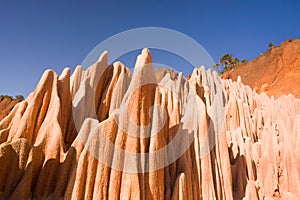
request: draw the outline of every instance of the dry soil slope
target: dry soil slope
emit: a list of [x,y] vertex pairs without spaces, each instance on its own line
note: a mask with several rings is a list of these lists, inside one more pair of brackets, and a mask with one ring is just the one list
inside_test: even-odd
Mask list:
[[254,60],[240,65],[229,71],[224,73],[223,77],[232,79],[232,80],[236,81],[238,76],[241,76],[242,82],[243,84],[248,85],[259,93],[266,92],[269,96],[273,96],[278,97],[284,94],[293,94],[295,97],[300,98],[300,39],[294,39],[292,40],[288,40],[282,43],[281,46],[275,46],[270,49]]

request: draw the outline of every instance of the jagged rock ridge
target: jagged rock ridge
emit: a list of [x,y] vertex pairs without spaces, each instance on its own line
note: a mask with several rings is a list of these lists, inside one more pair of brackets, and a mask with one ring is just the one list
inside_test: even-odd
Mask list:
[[[71,77],[69,69],[65,69],[60,76],[50,70],[46,71],[34,92],[24,101],[17,104],[10,114],[0,122],[0,198],[5,199],[164,199],[268,199],[276,198],[293,199],[300,198],[300,156],[299,152],[300,100],[290,95],[281,97],[275,100],[263,94],[257,94],[239,82],[220,79],[217,74],[203,68],[196,68],[190,78],[186,81],[181,74],[172,79],[167,73],[159,82],[165,85],[169,84],[180,98],[175,98],[175,93],[161,88],[154,84],[149,84],[135,90],[131,99],[126,100],[128,92],[133,86],[149,76],[155,76],[150,67],[144,67],[139,75],[131,74],[129,69],[119,62],[109,65],[107,61],[107,52],[104,52],[96,63],[84,72],[79,65]],[[186,124],[192,122],[185,113],[185,107],[197,110],[202,117],[196,122],[195,140],[179,159],[167,166],[150,172],[140,173],[131,173],[112,168],[99,161],[99,157],[112,161],[121,159],[117,154],[107,153],[109,149],[98,140],[92,129],[93,120],[82,121],[89,109],[95,108],[96,116],[99,122],[97,126],[108,140],[121,149],[135,153],[156,151],[169,143],[174,138],[182,119],[186,117]],[[150,122],[148,110],[154,102],[161,104],[165,109],[168,117],[166,122],[158,134],[150,138],[140,138],[131,136],[120,130],[114,116],[116,110],[123,106],[124,102],[129,102],[129,113],[137,124],[146,125]],[[215,131],[209,132],[218,141],[207,154],[201,155],[201,146],[211,125],[218,122],[213,114],[217,109],[211,105],[219,94],[225,97],[218,102],[226,104],[225,120],[220,135]],[[151,52],[144,50],[137,60],[137,66],[152,64]],[[201,101],[190,102],[189,95],[193,88]],[[78,97],[81,108],[74,119],[74,100]],[[83,123],[80,132],[77,131],[78,120]],[[81,89],[86,99],[76,96]],[[89,146],[95,147],[100,151],[92,152]],[[168,151],[172,152],[178,146],[171,146]],[[148,163],[156,162],[149,157]],[[89,97],[93,92],[94,98]],[[222,87],[222,91],[215,89]]]

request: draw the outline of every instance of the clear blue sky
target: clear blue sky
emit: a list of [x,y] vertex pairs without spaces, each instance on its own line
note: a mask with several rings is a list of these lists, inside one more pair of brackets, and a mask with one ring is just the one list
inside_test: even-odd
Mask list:
[[[205,48],[215,61],[225,53],[231,53],[238,58],[251,60],[266,50],[269,42],[279,45],[283,40],[300,37],[300,1],[213,1],[171,1],[137,1],[133,0],[121,1],[109,0],[101,2],[97,1],[0,1],[0,94],[16,95],[21,94],[27,96],[36,86],[44,70],[50,68],[60,73],[64,67],[69,67],[73,70],[76,65],[80,64],[87,55],[98,43],[115,34],[125,30],[140,27],[150,26],[170,28],[181,32],[193,38]],[[127,60],[124,64],[131,65]]]

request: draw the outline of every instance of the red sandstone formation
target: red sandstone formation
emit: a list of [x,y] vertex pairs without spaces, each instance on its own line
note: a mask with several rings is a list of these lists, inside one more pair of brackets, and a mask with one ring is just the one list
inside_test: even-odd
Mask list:
[[270,96],[278,97],[285,94],[285,95],[292,94],[299,99],[300,97],[300,39],[295,39],[291,40],[288,40],[282,43],[281,46],[275,46],[271,48],[266,52],[254,60],[246,63],[241,64],[237,66],[233,69],[224,73],[223,77],[227,79],[228,78],[236,81],[238,76],[241,76],[243,84],[248,85],[252,88],[259,93],[264,92]]
[[[181,74],[172,79],[167,73],[157,84],[148,84],[135,88],[135,86],[156,76],[151,67],[152,58],[149,50],[145,49],[137,59],[136,70],[132,75],[129,69],[119,62],[109,65],[107,61],[107,52],[103,53],[97,62],[84,72],[79,65],[71,77],[69,69],[65,69],[60,76],[49,69],[45,72],[34,92],[30,94],[26,100],[17,104],[10,114],[0,122],[0,199],[248,199],[300,199],[300,133],[300,100],[290,95],[282,96],[275,100],[263,94],[258,94],[240,82],[220,79],[217,74],[203,68],[196,68],[188,80],[184,79]],[[165,167],[140,173],[133,173],[109,166],[99,160],[106,161],[112,164],[121,163],[118,167],[125,169],[129,163],[117,151],[111,152],[103,137],[120,149],[130,153],[141,153],[154,152],[171,143],[166,151],[169,156],[162,159],[171,160],[172,154],[189,140],[182,136],[180,143],[172,145],[172,141],[181,130],[189,132],[190,127],[194,130],[194,140],[178,159]],[[135,137],[129,134],[148,134],[144,129],[130,129],[127,133],[119,124],[129,115],[135,124],[146,127],[151,123],[150,133],[162,120],[163,112],[155,108],[149,114],[149,108],[155,104],[159,104],[164,108],[167,118],[159,132],[150,138]],[[149,156],[147,160],[139,160],[141,165],[148,163],[153,167],[159,166],[162,160]],[[97,120],[85,119],[94,109]],[[119,111],[127,102],[128,112],[123,113]],[[215,114],[226,105],[224,116]],[[167,85],[173,90],[166,90],[158,85]],[[98,136],[99,131],[102,135],[102,140]],[[82,125],[79,132],[77,125]],[[200,98],[193,99],[194,94]],[[132,122],[125,121],[124,125]]]

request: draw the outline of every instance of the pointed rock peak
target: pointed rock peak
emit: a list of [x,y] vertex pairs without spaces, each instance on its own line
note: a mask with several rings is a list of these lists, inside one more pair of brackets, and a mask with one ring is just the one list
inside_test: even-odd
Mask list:
[[105,61],[107,64],[108,62],[108,51],[104,51],[100,56],[98,59],[98,62]]
[[[47,70],[43,73],[41,80],[40,78],[39,86],[41,84],[46,84],[50,80],[53,80],[54,76],[57,76],[56,72],[52,70],[49,69]],[[51,82],[53,81],[50,81]]]
[[162,78],[160,81],[160,83],[165,84],[172,81],[171,76],[169,73],[166,73]]
[[57,80],[58,78],[58,76],[55,71],[48,69],[43,73],[42,77],[39,82],[36,88],[33,92],[32,95],[33,93],[32,97],[35,96],[41,92],[45,91],[51,88],[53,84],[53,82]]
[[237,82],[240,83],[241,83],[241,76],[238,76],[237,78]]
[[133,79],[138,82],[140,83],[145,82],[150,83],[157,82],[156,79],[152,66],[152,56],[150,50],[146,48],[145,47],[142,51],[142,52],[137,58],[133,75]]
[[179,72],[178,76],[178,80],[181,80],[183,77],[183,73],[181,72]]
[[48,70],[45,70],[42,76],[42,79],[45,77],[56,75],[56,72],[50,69],[46,69]]
[[76,79],[80,79],[79,82],[81,79],[81,78],[83,70],[81,65],[77,65],[74,71],[74,73],[73,71],[71,78],[73,83],[73,79],[76,80]]
[[198,67],[199,69],[205,72],[206,70],[205,66],[204,65],[200,65],[202,66]]
[[125,67],[125,66],[122,62],[118,61],[117,61],[113,63],[113,67],[117,68],[120,67]]
[[59,79],[63,79],[65,77],[69,77],[70,75],[70,68],[65,68],[59,77]]
[[81,72],[82,72],[82,66],[81,65],[77,65],[74,71],[74,74]]
[[135,67],[142,67],[144,65],[153,63],[152,62],[152,55],[149,49],[145,48],[142,51],[142,52],[137,58],[136,62]]
[[71,82],[72,94],[78,89],[81,79],[82,75],[82,67],[79,65],[78,64],[74,71],[70,79],[71,81]]
[[89,77],[90,82],[90,86],[94,88],[95,88],[107,67],[108,65],[108,52],[106,51],[104,51],[100,56],[97,62],[91,66],[85,71],[83,77],[81,78],[88,77]]
[[136,64],[133,73],[131,81],[129,87],[127,91],[127,95],[128,95],[136,90],[141,88],[141,86],[151,84],[156,84],[157,82],[157,80],[155,76],[154,71],[152,67],[152,58],[151,53],[149,49],[143,49],[142,53],[137,57]]

